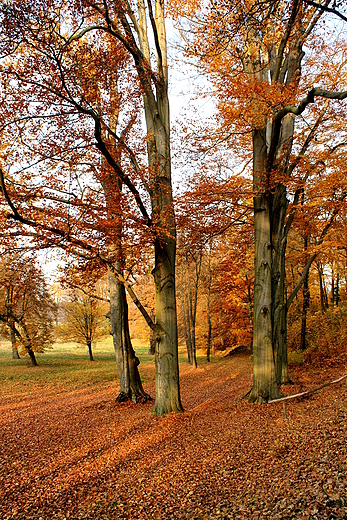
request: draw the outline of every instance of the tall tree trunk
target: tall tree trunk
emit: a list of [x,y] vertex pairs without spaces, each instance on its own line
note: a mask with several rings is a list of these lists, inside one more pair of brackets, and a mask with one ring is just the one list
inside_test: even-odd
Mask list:
[[156,298],[156,322],[158,329],[156,340],[156,398],[154,408],[154,413],[159,416],[166,413],[183,411],[180,397],[179,380],[178,353],[177,317],[176,306],[175,281],[175,265],[176,241],[170,237],[165,240],[161,241],[156,240],[155,249],[155,276]]
[[212,338],[212,331],[211,310],[210,312],[211,304],[211,296],[212,276],[211,261],[211,257],[212,241],[210,241],[208,253],[207,274],[208,275],[207,282],[206,310],[207,318],[207,342],[206,355],[207,361],[210,361],[211,346]]
[[319,260],[316,265],[317,265],[317,268],[319,276],[320,293],[320,297],[321,309],[322,313],[325,313],[328,308],[328,299],[325,285],[324,280],[324,274],[321,262]]
[[142,398],[147,401],[151,397],[144,391],[138,370],[139,360],[136,356],[130,339],[128,320],[128,307],[124,285],[121,283],[109,269],[108,276],[110,303],[110,313],[111,331],[116,357],[120,386],[120,392],[115,401],[122,402],[131,399],[136,403],[138,398]]
[[223,351],[224,347],[224,342],[222,326],[222,311],[220,308],[218,315],[218,320],[219,336],[221,348]]
[[183,284],[182,293],[182,312],[184,329],[184,333],[185,339],[188,358],[188,362],[192,365],[192,349],[191,334],[190,323],[189,302],[189,298],[186,288],[187,290],[186,284],[183,277],[183,268],[182,271],[182,286]]
[[212,335],[212,326],[210,310],[211,298],[212,273],[211,266],[211,243],[209,248],[208,263],[208,272],[207,295],[207,306],[206,304],[207,312],[207,321],[208,329],[207,338],[207,342],[206,357],[208,362],[210,362],[211,345]]
[[[166,413],[183,411],[180,395],[179,382],[177,318],[175,283],[176,227],[173,203],[171,176],[170,123],[168,88],[168,74],[167,51],[164,9],[164,2],[156,0],[155,5],[155,14],[158,85],[154,93],[149,73],[137,63],[140,81],[143,89],[143,95],[147,133],[147,144],[148,162],[152,180],[149,189],[151,200],[153,220],[156,224],[156,238],[154,243],[155,255],[155,266],[154,273],[156,297],[156,395],[153,413],[159,416]],[[139,30],[138,34],[141,50],[149,65],[151,63],[150,48],[147,31],[147,20],[146,9],[143,1],[139,0],[138,4],[139,14]]]
[[287,351],[287,312],[285,298],[285,258],[287,238],[285,234],[285,219],[287,207],[286,188],[283,184],[278,184],[272,197],[271,212],[271,232],[272,254],[272,323],[273,345],[276,374],[276,379],[278,384],[289,382]]
[[[140,362],[136,355],[131,342],[129,330],[128,307],[124,285],[118,280],[112,270],[108,268],[108,279],[110,303],[110,317],[111,331],[116,357],[117,367],[120,385],[120,391],[115,402],[123,402],[131,399],[135,404],[140,398],[146,401],[152,398],[143,389],[138,367]],[[123,186],[122,179],[109,170],[106,161],[104,161],[104,175],[102,184],[105,195],[108,217],[113,223],[109,238],[109,254],[118,272],[123,274],[124,264],[122,241],[123,243],[123,232],[121,204],[121,197]],[[116,133],[119,115],[118,108],[118,79],[115,75],[111,80],[111,98],[113,110],[110,120],[110,127]],[[110,144],[117,150],[117,143],[113,138],[109,137]],[[116,153],[117,162],[120,167],[121,153]]]
[[[286,214],[288,203],[286,196],[286,184],[280,178],[289,178],[292,172],[290,162],[294,131],[295,114],[287,114],[280,118],[264,119],[264,128],[253,130],[253,170],[255,249],[254,327],[253,340],[254,382],[249,401],[261,401],[280,397],[279,385],[283,382],[289,382],[287,351],[287,307],[285,299],[285,255],[287,238],[291,223],[286,222]],[[286,60],[282,59],[280,48],[273,47],[267,70],[261,62],[261,54],[259,50],[259,33],[249,30],[249,60],[244,61],[246,69],[256,77],[259,82],[268,83],[271,75],[271,81],[287,84],[297,84],[300,78],[303,45],[299,2],[294,1],[292,5],[291,20],[288,25],[287,38],[294,27],[297,36],[290,45]],[[255,95],[255,109],[259,100]]]
[[255,245],[255,271],[254,294],[253,335],[253,385],[248,401],[261,403],[270,399],[276,399],[281,395],[277,384],[274,360],[272,326],[272,285],[271,268],[272,262],[270,204],[270,195],[267,191],[264,176],[266,160],[266,129],[253,130],[253,174],[254,196],[254,223]]
[[197,308],[198,292],[200,276],[201,272],[202,260],[202,252],[197,253],[195,260],[195,277],[193,290],[193,294],[191,298],[192,305],[191,306],[192,335],[193,357],[193,367],[197,369],[196,346],[196,318]]
[[194,258],[195,275],[192,285],[191,276],[189,271],[189,267],[188,257],[185,258],[187,287],[186,295],[187,305],[187,319],[189,335],[189,340],[191,351],[190,361],[193,367],[193,368],[197,368],[196,350],[196,316],[197,306],[198,288],[201,269],[202,259],[202,254],[198,254],[196,258]]
[[[277,183],[273,194],[271,197],[271,232],[272,254],[272,299],[273,343],[275,362],[277,384],[286,384],[290,382],[288,367],[287,338],[287,308],[285,296],[285,286],[286,272],[285,267],[287,239],[292,221],[288,220],[286,226],[286,217],[288,205],[286,184]],[[295,118],[293,114],[287,114],[283,119],[281,125],[281,130],[277,145],[276,154],[277,167],[283,176],[288,176],[288,169],[290,161],[294,131]],[[299,67],[301,59],[301,47],[299,44],[299,48],[294,47],[289,63],[288,74],[288,78],[293,77]]]
[[207,318],[208,326],[207,339],[206,358],[207,362],[210,362],[211,354],[211,343],[212,331],[212,327],[211,318],[209,314],[208,314]]

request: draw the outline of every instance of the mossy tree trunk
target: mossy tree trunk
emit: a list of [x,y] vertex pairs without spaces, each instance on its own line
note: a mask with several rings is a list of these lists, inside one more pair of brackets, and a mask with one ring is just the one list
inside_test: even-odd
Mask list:
[[267,189],[265,175],[266,155],[266,129],[253,130],[253,172],[254,198],[255,266],[254,297],[253,326],[253,385],[248,401],[261,403],[271,399],[275,399],[281,396],[276,379],[273,345],[272,302],[272,256],[271,233],[270,200],[270,194]]
[[159,416],[167,413],[183,411],[180,395],[179,382],[177,317],[175,283],[176,237],[176,227],[173,203],[171,175],[170,126],[168,88],[168,71],[164,5],[162,0],[155,0],[155,12],[151,22],[154,33],[157,58],[157,83],[154,88],[151,79],[152,70],[148,69],[151,59],[147,23],[147,16],[144,2],[140,0],[138,4],[139,18],[139,30],[138,34],[141,52],[147,63],[137,63],[138,75],[142,86],[147,132],[147,142],[148,162],[151,179],[149,187],[152,210],[152,219],[156,227],[156,238],[154,242],[155,258],[154,274],[156,298],[156,347],[155,351],[156,379],[156,393],[153,413]]

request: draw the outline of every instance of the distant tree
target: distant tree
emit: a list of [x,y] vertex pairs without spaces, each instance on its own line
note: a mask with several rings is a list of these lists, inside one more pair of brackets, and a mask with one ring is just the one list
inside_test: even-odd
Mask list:
[[21,353],[29,355],[33,366],[37,366],[35,352],[43,352],[46,348],[50,348],[54,341],[53,326],[55,311],[55,304],[50,294],[45,280],[41,270],[37,265],[34,257],[16,258],[9,256],[0,264],[0,320],[4,325],[11,340],[12,346],[12,358],[19,359],[18,347],[21,347]]
[[90,361],[94,361],[92,349],[92,345],[97,341],[109,334],[107,327],[105,315],[107,311],[104,304],[97,299],[83,293],[75,291],[71,294],[70,299],[63,304],[63,311],[65,315],[66,321],[58,325],[57,332],[60,337],[67,340],[73,341],[79,344],[87,346]]

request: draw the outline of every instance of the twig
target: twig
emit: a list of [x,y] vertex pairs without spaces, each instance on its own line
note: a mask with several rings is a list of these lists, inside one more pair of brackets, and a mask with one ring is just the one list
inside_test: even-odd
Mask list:
[[268,401],[268,404],[271,403],[275,402],[284,401],[295,398],[314,393],[321,389],[331,385],[339,382],[346,378],[347,378],[347,374],[338,379],[324,384],[318,387],[308,391],[300,393],[285,397]]

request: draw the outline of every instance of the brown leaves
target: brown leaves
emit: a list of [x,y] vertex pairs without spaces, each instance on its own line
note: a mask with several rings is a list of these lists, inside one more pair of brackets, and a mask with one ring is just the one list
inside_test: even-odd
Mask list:
[[[44,394],[32,384],[26,399],[8,395],[2,400],[0,421],[2,436],[0,456],[0,512],[3,519],[38,518],[108,519],[113,518],[183,518],[208,519],[235,518],[345,518],[346,511],[346,385],[327,388],[305,400],[287,403],[287,421],[283,414],[282,403],[251,407],[244,401],[236,403],[251,386],[251,363],[248,356],[216,360],[209,365],[201,364],[198,372],[183,363],[181,367],[182,397],[186,413],[159,418],[149,416],[151,404],[115,406],[113,400],[117,392],[114,383],[105,388],[97,385],[74,392],[65,391],[56,396],[52,387]],[[306,370],[306,383],[299,372],[291,375],[305,390],[320,383],[319,375]],[[143,372],[153,374],[153,365],[142,364]],[[295,393],[297,387],[286,387],[285,392]],[[339,375],[339,368],[334,368],[334,376]]]

